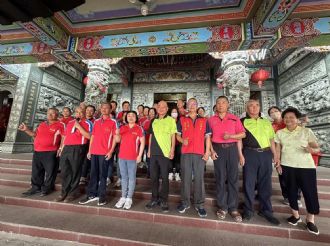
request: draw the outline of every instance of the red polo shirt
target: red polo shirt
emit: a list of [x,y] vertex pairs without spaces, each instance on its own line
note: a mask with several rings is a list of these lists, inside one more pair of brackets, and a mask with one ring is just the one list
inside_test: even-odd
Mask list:
[[92,144],[91,146],[90,153],[96,155],[106,155],[109,151],[110,150],[113,143],[113,140],[116,133],[116,129],[118,129],[118,125],[116,121],[110,117],[106,119],[101,118],[96,120],[95,121],[95,122],[92,134],[93,138]]
[[34,150],[37,151],[41,152],[50,151],[57,151],[60,145],[61,139],[61,135],[65,134],[64,133],[64,127],[65,129],[64,123],[60,122],[61,121],[57,121],[51,124],[48,124],[48,122],[43,122],[37,127],[36,131],[36,135],[34,139]]
[[144,132],[141,126],[135,124],[131,129],[128,124],[120,127],[120,131],[121,141],[119,152],[119,157],[120,159],[131,160],[136,160],[137,157],[139,152],[139,138],[144,136]]
[[196,154],[203,155],[205,151],[205,135],[211,134],[211,129],[210,131],[209,125],[206,118],[197,115],[197,117],[193,122],[193,119],[188,116],[185,117],[181,116],[177,124],[178,133],[181,134],[182,139],[188,139],[188,145],[186,145],[182,144],[181,154]]
[[147,146],[149,145],[149,141],[150,135],[149,131],[151,124],[151,120],[148,119],[144,121],[142,125],[142,127],[145,133],[145,145]]
[[141,127],[145,121],[149,119],[148,118],[144,116],[140,118],[139,118],[138,122]]
[[286,126],[282,120],[280,123],[276,123],[275,120],[273,123],[272,121],[272,126],[275,132],[275,133],[279,130],[284,129]]
[[[87,144],[87,143],[89,139],[85,138],[80,132],[79,130],[74,127],[76,120],[73,120],[68,123],[68,124],[65,131],[65,136],[64,145],[80,145]],[[87,132],[91,133],[92,131],[93,125],[89,120],[85,119],[81,120],[80,119],[79,123]]]
[[245,130],[239,118],[231,113],[227,113],[223,119],[220,118],[218,114],[211,116],[208,121],[211,129],[212,131],[212,142],[217,143],[227,143],[238,142],[238,140],[234,139],[226,139],[228,140],[223,139],[223,137],[226,132],[231,135],[237,134],[245,132]]
[[67,126],[67,124],[71,121],[75,119],[71,116],[67,118],[65,118],[63,117],[58,120],[66,125],[65,126]]

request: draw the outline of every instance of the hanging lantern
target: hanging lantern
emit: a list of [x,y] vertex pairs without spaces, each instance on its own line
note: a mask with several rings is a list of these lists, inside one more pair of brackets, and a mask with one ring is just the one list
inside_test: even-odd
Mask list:
[[258,70],[251,74],[251,81],[254,83],[258,84],[259,88],[261,88],[265,80],[267,80],[269,78],[270,74],[267,70],[261,69]]
[[87,86],[88,80],[88,76],[86,76],[85,78],[84,76],[83,83],[86,87]]

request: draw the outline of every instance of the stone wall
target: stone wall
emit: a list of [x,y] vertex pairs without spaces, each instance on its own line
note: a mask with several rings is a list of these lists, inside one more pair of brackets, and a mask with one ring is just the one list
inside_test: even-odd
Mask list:
[[154,93],[187,93],[187,99],[194,97],[198,100],[199,105],[205,108],[207,114],[209,114],[212,109],[211,102],[211,88],[209,82],[161,82],[157,83],[153,82],[154,83],[139,83],[133,84],[132,97],[133,104],[131,108],[136,109],[139,104],[142,104],[148,106],[152,106],[154,102]]
[[308,125],[314,132],[318,138],[323,156],[321,159],[321,164],[330,166],[330,84],[329,80],[330,76],[330,54],[320,53],[309,53],[304,50],[296,50],[278,65],[279,77],[279,97],[281,106],[283,109],[289,106],[297,107],[302,113],[307,113],[310,120]]
[[83,96],[83,89],[81,79],[83,74],[71,67],[64,67],[54,65],[46,68],[40,67],[36,64],[15,64],[11,65],[1,65],[7,70],[13,74],[18,78],[14,95],[13,103],[6,135],[5,142],[1,143],[0,150],[7,153],[20,152],[32,152],[32,139],[25,134],[17,130],[20,123],[23,122],[31,128],[35,128],[40,122],[46,118],[47,107],[57,107],[61,110],[65,106],[69,106],[72,108],[80,102]]

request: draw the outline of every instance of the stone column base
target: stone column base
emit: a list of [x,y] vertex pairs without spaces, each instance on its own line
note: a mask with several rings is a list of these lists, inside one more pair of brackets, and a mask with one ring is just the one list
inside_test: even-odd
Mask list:
[[7,142],[4,142],[0,143],[0,152],[5,153],[29,153],[33,152],[33,144],[31,143],[19,143]]

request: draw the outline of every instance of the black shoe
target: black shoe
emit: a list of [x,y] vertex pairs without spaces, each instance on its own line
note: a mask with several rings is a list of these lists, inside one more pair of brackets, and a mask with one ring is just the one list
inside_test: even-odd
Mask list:
[[95,201],[99,201],[99,197],[91,196],[87,196],[87,197],[79,201],[78,203],[82,205],[90,203]]
[[287,220],[289,224],[294,226],[299,225],[297,224],[302,222],[302,221],[300,217],[298,218],[294,218],[296,217],[292,216],[287,219]]
[[169,207],[167,202],[163,202],[163,200],[160,205],[161,207],[162,212],[165,213],[169,212]]
[[306,225],[307,223],[307,228],[308,232],[313,233],[311,234],[319,235],[319,231],[315,224],[311,222],[307,222]]
[[243,221],[247,222],[251,220],[253,216],[253,214],[249,213],[245,213],[247,212],[243,213],[242,220],[243,218]]
[[103,206],[107,204],[107,202],[105,198],[99,198],[98,204],[96,205],[101,206]]
[[40,197],[43,197],[48,195],[49,194],[51,193],[48,191],[43,191],[40,193]]
[[270,214],[266,214],[262,212],[258,212],[258,215],[264,218],[269,222],[274,225],[280,225],[280,224],[279,220],[274,217],[274,216]]
[[185,213],[186,210],[190,208],[190,206],[188,205],[184,205],[186,204],[183,203],[179,204],[177,208],[178,212],[182,214]]
[[159,203],[160,202],[156,201],[153,200],[149,202],[145,205],[145,209],[147,210],[151,210],[155,207],[159,205]]
[[22,195],[29,196],[36,194],[41,192],[41,190],[37,190],[30,188],[32,189],[27,190],[27,191],[22,193]]

